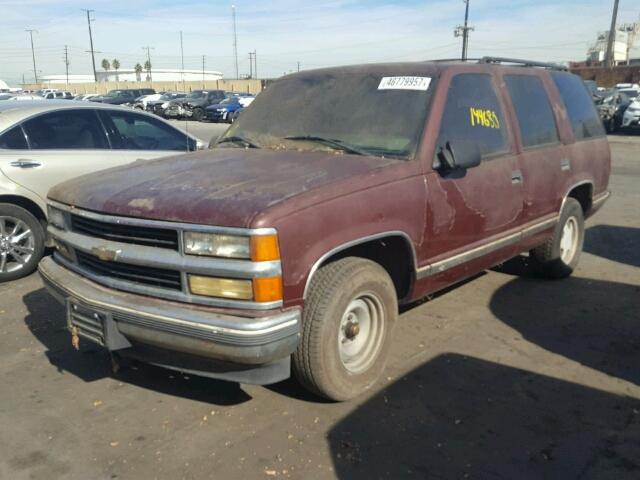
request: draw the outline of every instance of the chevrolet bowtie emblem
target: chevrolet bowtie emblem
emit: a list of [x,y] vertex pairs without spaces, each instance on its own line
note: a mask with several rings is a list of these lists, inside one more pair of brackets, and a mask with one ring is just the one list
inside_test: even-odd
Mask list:
[[106,247],[93,247],[91,250],[92,255],[93,255],[104,261],[115,261],[122,250],[113,250]]

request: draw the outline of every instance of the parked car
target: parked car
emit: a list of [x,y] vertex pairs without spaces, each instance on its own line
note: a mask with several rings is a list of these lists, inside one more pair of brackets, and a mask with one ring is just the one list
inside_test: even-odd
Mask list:
[[93,98],[100,96],[99,94],[80,94],[73,98],[74,101],[89,101]]
[[640,100],[637,96],[633,101],[629,103],[623,114],[622,119],[620,126],[625,129],[634,128],[640,126]]
[[43,253],[45,243],[46,193],[55,184],[82,174],[93,174],[102,169],[125,164],[140,159],[155,158],[206,147],[204,143],[150,114],[136,112],[120,107],[80,102],[1,102],[0,107],[0,282],[19,278],[33,271]]
[[143,95],[137,98],[132,102],[126,105],[136,109],[143,110],[147,111],[148,102],[157,100],[162,97],[163,93],[155,93],[153,94]]
[[622,93],[616,89],[612,89],[606,92],[602,92],[604,96],[596,100],[597,110],[607,133],[614,133],[622,128],[624,115],[631,103],[631,99],[626,94]]
[[91,98],[90,101],[95,102],[105,103],[113,105],[121,105],[127,103],[132,103],[137,98],[143,95],[155,94],[155,90],[146,88],[144,89],[124,89],[110,90],[107,94]]
[[226,98],[219,103],[208,106],[205,110],[205,119],[216,122],[223,122],[233,123],[237,115],[243,109],[252,103],[254,97],[248,97],[232,96]]
[[20,95],[16,95],[11,97],[6,100],[10,101],[43,101],[44,99],[42,96],[38,95],[27,94],[24,94]]
[[576,267],[584,239],[584,222],[607,200],[610,169],[609,146],[590,95],[580,78],[550,64],[505,65],[502,59],[487,58],[477,62],[418,62],[332,68],[293,74],[274,81],[221,137],[216,148],[191,155],[129,165],[60,184],[49,192],[50,232],[58,248],[53,256],[42,261],[39,270],[47,288],[67,307],[72,342],[93,341],[110,349],[115,362],[128,355],[174,369],[245,383],[275,383],[294,373],[307,389],[334,400],[345,400],[366,391],[382,374],[400,303],[405,305],[527,251],[540,274],[553,278],[568,277]]
[[210,105],[222,101],[226,96],[225,92],[221,90],[194,90],[182,99],[171,101],[164,112],[164,116],[170,118],[175,118],[186,117],[198,121],[203,119],[205,115],[205,108]]
[[178,100],[185,98],[187,94],[183,92],[165,92],[161,97],[153,101],[147,102],[146,110],[156,114],[164,118],[164,112],[169,105],[171,101]]
[[65,91],[57,91],[55,92],[50,92],[44,95],[43,98],[47,100],[58,99],[69,100],[73,100],[74,96],[71,92]]

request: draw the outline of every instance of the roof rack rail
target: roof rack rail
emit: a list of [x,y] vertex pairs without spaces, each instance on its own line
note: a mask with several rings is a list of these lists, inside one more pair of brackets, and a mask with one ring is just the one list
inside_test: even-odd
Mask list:
[[555,70],[566,71],[569,69],[566,67],[558,64],[541,62],[528,60],[510,58],[485,56],[480,59],[477,63],[494,64],[501,64],[506,63],[526,67],[540,67]]

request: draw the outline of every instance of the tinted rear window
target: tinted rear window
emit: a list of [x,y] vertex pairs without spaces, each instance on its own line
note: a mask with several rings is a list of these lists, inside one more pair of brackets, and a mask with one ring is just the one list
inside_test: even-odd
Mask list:
[[108,148],[106,137],[94,110],[83,109],[81,110],[65,110],[43,114],[26,121],[23,125],[32,149],[104,149]]
[[505,80],[516,113],[521,134],[522,144],[524,148],[554,143],[558,142],[558,136],[554,116],[542,81],[537,76],[519,75],[507,75]]
[[605,135],[603,127],[590,94],[581,79],[577,76],[568,73],[555,71],[551,74],[563,100],[568,116],[573,128],[574,134],[576,140],[586,139]]

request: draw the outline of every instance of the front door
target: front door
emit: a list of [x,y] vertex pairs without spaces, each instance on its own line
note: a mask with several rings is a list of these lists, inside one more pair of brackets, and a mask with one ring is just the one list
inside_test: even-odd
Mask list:
[[[512,148],[512,137],[501,100],[496,93],[493,77],[487,73],[460,73],[450,79],[435,149],[433,170],[426,172],[427,206],[423,257],[427,263],[418,270],[418,279],[429,279],[429,290],[438,289],[462,277],[471,275],[495,263],[496,259],[507,258],[515,254],[516,246],[510,237],[517,231],[523,220],[523,184],[517,156]],[[481,154],[481,164],[468,169],[448,168],[442,161],[441,151],[452,153],[458,162],[466,155]],[[441,82],[448,80],[445,75]]]

